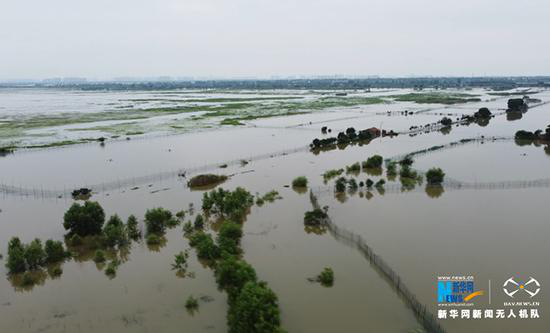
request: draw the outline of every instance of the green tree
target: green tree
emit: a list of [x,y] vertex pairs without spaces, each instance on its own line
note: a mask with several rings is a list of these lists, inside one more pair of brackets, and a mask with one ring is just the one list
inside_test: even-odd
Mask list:
[[332,269],[327,267],[318,275],[317,279],[323,286],[328,287],[332,286],[334,282],[334,273]]
[[218,258],[220,254],[220,250],[219,249],[214,242],[211,235],[200,231],[192,235],[190,239],[190,245],[196,248],[197,252],[197,256],[202,259],[210,260],[214,260]]
[[14,237],[9,241],[8,248],[8,256],[6,266],[11,274],[14,274],[23,272],[26,270],[25,255],[25,250],[23,245],[18,237]]
[[54,263],[59,262],[65,259],[66,257],[66,252],[64,248],[63,243],[60,241],[47,240],[45,243],[45,247],[44,248],[46,255],[46,262],[50,263]]
[[140,238],[141,236],[141,232],[138,228],[138,223],[137,219],[134,215],[130,215],[127,220],[126,229],[128,237],[135,240]]
[[44,264],[46,260],[46,253],[43,248],[41,240],[37,238],[25,247],[25,260],[29,269],[33,270],[38,268]]
[[253,267],[246,262],[234,256],[227,256],[216,266],[215,271],[216,280],[219,287],[226,290],[231,297],[235,297],[248,281],[256,281],[257,279],[256,273]]
[[370,157],[363,163],[363,168],[381,168],[383,163],[383,157],[379,155],[374,155]]
[[246,283],[237,297],[230,307],[228,315],[228,324],[230,333],[258,333],[256,332],[268,333],[281,332],[280,321],[280,313],[278,299],[275,293],[263,282],[250,281]]
[[295,187],[307,187],[308,181],[308,180],[305,176],[301,176],[296,178],[292,181],[292,186]]
[[429,185],[440,185],[444,180],[445,174],[442,169],[438,168],[431,168],[426,174],[426,178]]
[[147,233],[153,233],[162,234],[165,230],[168,223],[172,218],[172,213],[164,208],[158,207],[160,208],[155,208],[147,210],[145,216],[145,221]]
[[124,225],[122,221],[117,214],[111,216],[108,221],[105,225],[103,232],[104,239],[107,246],[111,247],[120,246],[124,245],[128,243],[127,233]]
[[70,231],[71,234],[75,234],[82,237],[90,235],[96,235],[101,233],[105,218],[105,214],[103,208],[96,202],[86,201],[82,206],[75,202],[64,215],[64,228]]

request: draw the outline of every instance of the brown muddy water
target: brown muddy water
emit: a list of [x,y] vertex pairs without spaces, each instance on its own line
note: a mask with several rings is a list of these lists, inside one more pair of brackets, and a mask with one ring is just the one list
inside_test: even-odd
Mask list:
[[[95,191],[91,199],[100,202],[108,215],[118,213],[124,220],[132,213],[142,221],[146,209],[161,206],[174,212],[194,206],[195,213],[199,210],[203,191],[189,191],[177,170],[266,155],[245,165],[236,163],[224,168],[208,168],[211,172],[232,175],[221,187],[231,189],[240,186],[261,194],[277,189],[283,199],[253,207],[244,224],[243,256],[279,296],[283,328],[290,332],[421,332],[422,326],[394,289],[356,248],[334,238],[329,232],[305,230],[302,215],[311,208],[308,193],[299,193],[286,186],[297,176],[305,175],[335,224],[360,235],[401,277],[403,282],[432,313],[438,314],[436,279],[438,275],[474,275],[477,287],[487,291],[489,279],[492,284],[491,305],[486,294],[474,302],[477,308],[502,308],[507,296],[502,291],[502,283],[511,276],[521,274],[535,277],[542,286],[537,298],[541,319],[439,320],[447,332],[547,332],[549,324],[546,286],[550,279],[547,257],[549,252],[549,187],[519,188],[498,183],[506,181],[523,181],[550,178],[550,156],[545,146],[518,146],[511,138],[518,129],[535,130],[550,125],[550,104],[531,109],[520,120],[508,121],[505,115],[494,117],[486,127],[476,125],[453,127],[450,132],[434,132],[373,140],[370,144],[314,153],[302,148],[286,155],[274,153],[303,147],[320,135],[320,126],[329,126],[336,132],[351,126],[406,129],[410,126],[438,121],[443,113],[474,113],[478,107],[505,108],[506,98],[488,102],[451,106],[412,116],[384,115],[387,105],[371,105],[355,112],[347,110],[340,120],[331,113],[310,114],[253,121],[250,126],[107,144],[103,148],[96,144],[20,152],[0,158],[0,183],[34,192],[0,192],[0,253],[5,254],[0,266],[0,332],[226,332],[226,294],[218,290],[212,270],[200,263],[192,249],[188,271],[192,276],[178,277],[171,267],[175,254],[190,247],[179,226],[168,231],[164,245],[151,249],[141,240],[122,252],[123,262],[112,279],[86,254],[62,264],[63,274],[58,279],[45,275],[40,284],[24,288],[17,279],[9,279],[5,268],[7,241],[17,235],[26,243],[35,238],[63,240],[63,214],[74,201],[63,192],[89,184]],[[425,182],[412,191],[400,191],[398,182],[388,182],[385,194],[375,190],[334,196],[332,180],[325,184],[321,174],[328,169],[344,167],[374,154],[390,157],[483,135],[485,139],[417,156],[413,167],[423,171],[435,166],[443,168],[450,180],[468,183],[493,183],[495,188],[479,190],[450,187],[437,191],[426,190]],[[308,281],[326,267],[333,267],[336,283],[329,289]],[[191,315],[185,308],[185,301],[190,294],[200,299],[200,309]],[[385,178],[362,172],[354,177],[358,180]],[[393,110],[409,109],[412,103],[393,103]],[[115,183],[134,178],[135,184],[117,187]],[[550,93],[544,91],[536,96],[544,101],[550,100]],[[61,197],[41,195],[49,191],[62,193]],[[110,184],[107,190],[91,185]],[[491,137],[505,137],[494,142]]]

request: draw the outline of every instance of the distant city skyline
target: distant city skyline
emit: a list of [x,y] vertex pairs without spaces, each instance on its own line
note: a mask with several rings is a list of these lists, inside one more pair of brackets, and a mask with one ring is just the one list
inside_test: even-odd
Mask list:
[[81,78],[92,80],[111,80],[117,78],[157,78],[163,76],[174,78],[219,78],[224,79],[337,76],[341,77],[510,76],[550,76],[550,47],[546,34],[549,29],[550,2],[543,0],[520,2],[489,0],[444,1],[440,0],[339,0],[277,0],[157,0],[80,1],[58,0],[45,1],[29,0],[24,2],[5,2],[0,5],[0,80],[18,79]]

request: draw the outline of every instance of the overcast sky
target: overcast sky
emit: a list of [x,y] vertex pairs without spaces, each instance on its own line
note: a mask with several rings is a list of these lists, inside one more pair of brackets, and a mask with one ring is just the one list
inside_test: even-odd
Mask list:
[[550,0],[219,0],[0,0],[0,79],[61,77],[74,76],[97,78],[159,76],[210,76],[231,77],[285,75],[373,75],[390,76],[437,75],[550,75]]

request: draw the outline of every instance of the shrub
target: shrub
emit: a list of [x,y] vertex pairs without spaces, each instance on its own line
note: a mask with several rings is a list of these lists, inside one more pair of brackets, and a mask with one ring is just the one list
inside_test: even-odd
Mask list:
[[242,236],[242,228],[237,224],[233,222],[224,222],[220,228],[218,235],[217,242],[220,249],[220,253],[224,253],[231,254],[235,255],[241,253],[240,244],[240,240]]
[[383,188],[386,182],[384,179],[380,179],[377,183],[376,181],[375,187],[379,188]]
[[304,224],[307,226],[317,226],[321,225],[324,220],[328,217],[327,213],[320,209],[319,208],[315,208],[314,210],[306,212],[304,216]]
[[449,118],[445,117],[440,120],[440,123],[445,126],[449,126],[452,125],[452,120]]
[[415,171],[408,166],[407,165],[403,165],[401,168],[400,173],[400,177],[403,178],[417,179],[417,175],[416,171]]
[[186,235],[189,234],[191,234],[193,231],[193,226],[191,222],[192,221],[190,221],[186,222],[183,226],[183,230]]
[[518,130],[515,135],[515,139],[520,140],[534,140],[536,139],[536,135],[532,132],[522,130]]
[[273,190],[269,192],[263,195],[265,196],[261,197],[262,201],[270,202],[274,202],[275,200],[282,199],[282,198],[276,190]]
[[179,219],[184,219],[186,214],[185,210],[181,210],[179,211],[174,215]]
[[128,237],[135,240],[140,238],[141,236],[141,232],[138,228],[138,223],[137,219],[134,215],[130,215],[127,220],[126,229]]
[[243,260],[238,259],[234,256],[227,256],[216,266],[215,271],[216,280],[220,288],[225,289],[230,297],[233,297],[237,295],[247,282],[253,281],[255,282],[257,278],[256,273],[253,267]]
[[160,234],[164,232],[168,223],[168,221],[172,219],[172,213],[164,208],[159,207],[147,210],[145,216],[145,223],[148,234],[155,233]]
[[439,185],[444,181],[445,173],[439,168],[432,168],[426,173],[426,177],[428,184],[433,185]]
[[292,181],[292,186],[295,187],[303,187],[301,188],[307,187],[308,181],[306,177],[305,176],[301,176],[296,178]]
[[110,277],[114,277],[116,275],[117,269],[119,265],[119,262],[115,260],[114,260],[108,264],[106,269],[104,273]]
[[484,107],[481,107],[475,114],[474,112],[474,117],[477,118],[490,118],[492,114],[488,108]]
[[40,239],[35,239],[29,244],[25,247],[25,259],[28,269],[32,270],[36,269],[45,264],[46,258],[46,253],[43,248],[42,243]]
[[397,174],[397,169],[396,167],[397,163],[392,161],[387,164],[387,176],[390,177],[395,177]]
[[18,237],[13,237],[9,242],[8,246],[7,259],[6,267],[7,267],[9,272],[12,274],[24,272],[26,270],[25,255],[25,250],[23,245]]
[[379,155],[374,155],[370,157],[364,162],[363,163],[363,168],[381,168],[383,163],[383,157]]
[[371,188],[373,185],[374,184],[373,179],[372,181],[369,177],[366,181],[366,184],[367,188]]
[[124,225],[121,219],[116,215],[111,216],[104,228],[103,233],[105,244],[110,247],[121,246],[128,243],[127,234]]
[[334,282],[334,273],[332,269],[327,267],[318,275],[317,279],[323,286],[328,287],[332,286]]
[[214,260],[218,258],[220,254],[220,250],[215,244],[213,240],[211,235],[203,232],[198,232],[191,236],[190,241],[190,245],[196,248],[197,252],[197,256],[201,259],[210,260]]
[[325,172],[323,175],[324,180],[327,181],[333,178],[341,175],[344,171],[344,169],[333,169]]
[[75,202],[64,215],[64,228],[70,231],[70,233],[78,235],[82,237],[90,235],[96,235],[101,233],[105,218],[105,214],[100,204],[96,202],[86,201],[82,206]]
[[65,259],[66,257],[66,253],[62,242],[60,241],[47,240],[45,243],[46,262],[51,263],[59,262]]
[[194,223],[194,228],[202,230],[204,226],[204,217],[200,214],[196,216]]
[[217,190],[214,190],[209,193],[204,193],[202,203],[203,211],[208,214],[213,214],[239,222],[243,220],[246,215],[248,210],[254,203],[254,198],[248,191],[238,186],[234,191],[227,191],[221,188]]
[[182,250],[181,252],[175,255],[175,261],[172,265],[172,269],[175,270],[185,270],[187,267],[187,263],[188,255],[189,257],[188,251],[183,252]]
[[104,263],[106,261],[106,257],[105,252],[101,250],[97,250],[95,253],[93,261],[99,264],[100,263]]
[[228,314],[228,324],[230,333],[252,333],[261,332],[266,333],[281,332],[280,323],[280,314],[277,295],[263,282],[255,282],[251,281],[246,283],[239,294],[231,305]]
[[199,175],[195,176],[188,181],[188,186],[191,188],[197,188],[210,186],[214,186],[223,183],[229,178],[225,175],[205,174],[201,175]]
[[348,181],[348,187],[350,191],[356,191],[358,187],[358,185],[355,179],[354,180],[353,178]]
[[402,166],[411,166],[414,162],[414,161],[411,156],[405,156],[401,161],[400,159],[399,164]]
[[347,183],[347,179],[345,177],[341,177],[337,179],[335,183],[335,191],[339,193],[341,193],[345,191]]
[[359,173],[361,170],[361,166],[359,162],[357,162],[351,165],[347,166],[346,167],[346,173]]
[[187,300],[186,301],[185,305],[186,309],[191,311],[194,310],[198,309],[199,305],[198,300],[192,296],[189,296]]

